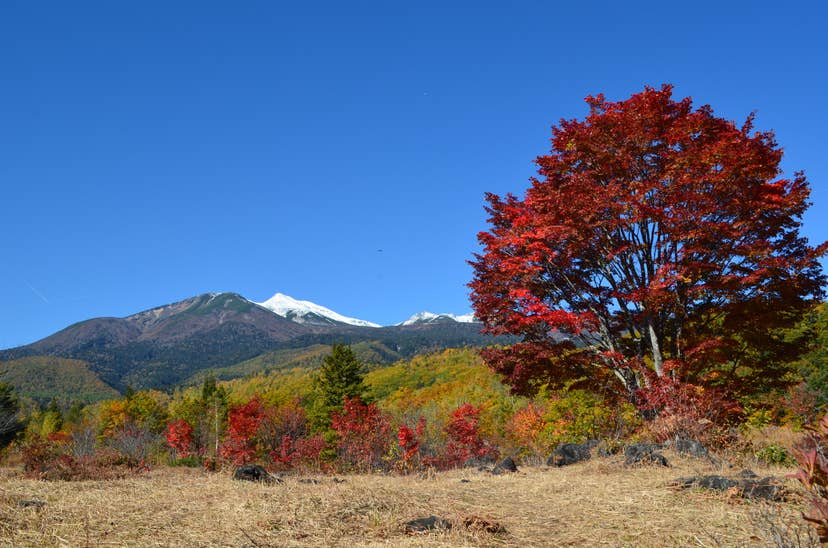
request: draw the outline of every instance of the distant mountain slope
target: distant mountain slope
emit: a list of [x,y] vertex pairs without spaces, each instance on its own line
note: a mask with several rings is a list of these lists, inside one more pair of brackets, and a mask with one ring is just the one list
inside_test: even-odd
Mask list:
[[199,373],[209,369],[221,372],[222,378],[233,378],[256,372],[260,368],[285,367],[292,363],[316,366],[321,360],[319,350],[311,351],[310,347],[328,347],[336,343],[360,345],[369,363],[387,365],[401,358],[451,347],[481,346],[507,340],[481,335],[479,323],[465,323],[450,315],[435,316],[405,325],[384,327],[340,315],[324,307],[278,294],[268,302],[284,316],[234,293],[212,293],[202,295],[121,318],[97,318],[77,323],[32,344],[0,352],[0,361],[9,361],[32,356],[49,356],[82,360],[99,379],[115,389],[168,388],[200,377]]
[[279,316],[233,293],[202,295],[121,318],[97,318],[75,324],[55,334],[30,345],[0,352],[0,361],[35,355],[49,355],[83,360],[107,383],[119,389],[130,385],[136,388],[172,386],[199,369],[235,364],[275,348],[278,342],[314,332],[314,326],[303,326]]
[[88,364],[84,361],[53,357],[35,356],[0,363],[0,381],[11,384],[23,396],[31,398],[41,404],[47,403],[54,398],[63,402],[75,400],[92,402],[119,397],[119,392],[102,381],[96,374],[91,371]]
[[[210,369],[210,373],[220,380],[231,380],[250,375],[267,374],[278,371],[286,371],[294,369],[317,369],[322,363],[324,358],[331,353],[331,345],[325,344],[312,344],[307,346],[272,351],[242,362],[227,367]],[[402,356],[376,340],[352,343],[352,348],[358,359],[370,369],[387,365],[393,363],[402,358]],[[197,385],[202,383],[207,371],[200,371],[181,383],[185,386]]]

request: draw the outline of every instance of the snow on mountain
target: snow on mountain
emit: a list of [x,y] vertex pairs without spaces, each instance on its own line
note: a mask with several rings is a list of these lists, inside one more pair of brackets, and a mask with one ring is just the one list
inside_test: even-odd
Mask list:
[[327,308],[308,301],[297,300],[281,293],[277,293],[266,301],[257,304],[283,317],[299,323],[339,323],[364,327],[380,327],[378,324],[344,316]]
[[425,311],[413,315],[408,319],[396,325],[405,326],[421,323],[431,323],[443,321],[453,321],[461,323],[472,323],[476,321],[473,314],[457,315],[445,313],[441,314],[436,314]]

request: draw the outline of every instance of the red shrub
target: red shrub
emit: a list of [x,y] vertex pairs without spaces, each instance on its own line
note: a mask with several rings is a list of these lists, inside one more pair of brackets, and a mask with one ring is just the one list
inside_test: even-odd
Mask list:
[[406,425],[401,425],[398,430],[397,437],[399,447],[401,452],[402,464],[403,469],[407,469],[411,467],[416,456],[418,456],[425,427],[425,419],[421,417],[414,431]]
[[792,476],[801,482],[811,493],[811,506],[808,512],[803,514],[803,518],[815,527],[821,543],[828,543],[828,458],[825,453],[828,449],[828,415],[826,415],[816,427],[808,427],[810,433],[801,443],[794,453],[800,467]]
[[295,440],[289,435],[285,435],[278,449],[270,452],[270,456],[273,462],[278,465],[285,468],[294,468],[304,466],[308,466],[319,467],[320,452],[325,448],[324,437],[320,434],[310,437],[302,437]]
[[256,456],[256,437],[258,429],[264,417],[264,409],[258,396],[254,396],[247,404],[230,408],[228,416],[228,424],[225,436],[226,440],[220,449],[221,456],[229,460],[236,465],[250,463]]
[[286,437],[293,441],[306,437],[309,433],[309,428],[306,413],[297,400],[275,407],[264,408],[263,417],[258,429],[258,436],[265,452],[272,453],[274,451],[278,453]]
[[444,429],[449,438],[449,442],[446,451],[445,463],[448,467],[461,465],[472,458],[496,457],[496,450],[488,445],[482,438],[479,432],[479,422],[480,408],[467,403],[461,406],[451,413],[449,422]]
[[343,464],[363,470],[372,470],[383,465],[382,459],[388,452],[391,441],[390,437],[391,427],[390,419],[385,415],[373,404],[366,405],[357,398],[351,399],[346,398],[343,411],[333,413],[331,419],[331,426],[338,436],[338,449]]
[[182,419],[176,419],[169,423],[165,431],[165,435],[168,446],[173,449],[176,453],[177,458],[185,458],[191,455],[194,444],[194,429],[188,422]]
[[635,393],[638,399],[637,406],[644,416],[654,419],[646,426],[659,441],[679,437],[710,442],[724,442],[714,439],[721,428],[730,424],[740,416],[743,410],[737,403],[729,400],[717,388],[705,388],[687,383],[675,382],[669,379],[660,379],[653,376],[647,389]]

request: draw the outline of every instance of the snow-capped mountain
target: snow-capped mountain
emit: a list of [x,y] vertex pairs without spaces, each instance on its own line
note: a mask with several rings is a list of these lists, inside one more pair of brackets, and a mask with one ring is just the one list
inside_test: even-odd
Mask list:
[[398,324],[400,326],[404,326],[427,323],[437,323],[451,321],[462,323],[472,323],[476,322],[473,314],[457,315],[445,313],[441,314],[436,314],[426,311],[415,314],[408,319]]
[[281,293],[276,293],[272,298],[260,303],[255,303],[281,316],[300,324],[319,325],[344,324],[362,327],[381,327],[380,325],[367,321],[344,316],[332,310],[309,301],[298,300]]

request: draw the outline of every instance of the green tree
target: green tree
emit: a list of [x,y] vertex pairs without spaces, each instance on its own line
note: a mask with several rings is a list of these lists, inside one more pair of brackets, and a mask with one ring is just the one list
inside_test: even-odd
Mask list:
[[16,435],[25,428],[24,423],[20,420],[19,415],[20,408],[18,400],[11,385],[4,383],[0,383],[0,450],[13,441]]
[[315,398],[311,414],[313,422],[320,426],[329,427],[331,412],[343,409],[345,398],[359,398],[364,401],[367,389],[363,381],[364,367],[354,354],[350,346],[335,344],[332,349],[331,353],[323,359],[323,363],[314,381],[314,392]]

